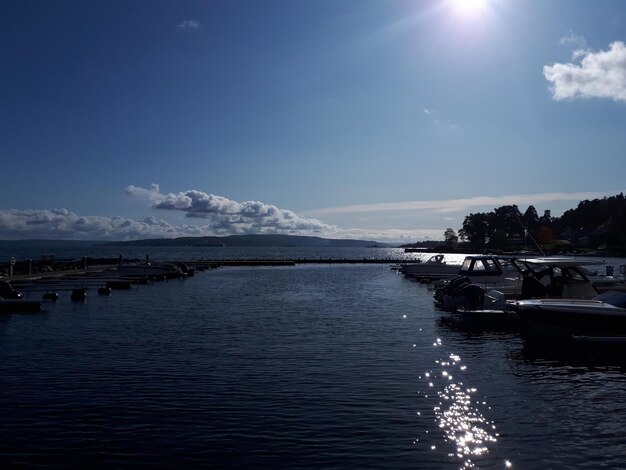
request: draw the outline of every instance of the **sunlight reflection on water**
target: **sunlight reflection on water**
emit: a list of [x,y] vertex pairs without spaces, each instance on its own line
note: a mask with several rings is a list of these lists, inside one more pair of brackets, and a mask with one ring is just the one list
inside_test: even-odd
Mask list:
[[[460,355],[450,353],[447,357],[434,361],[440,367],[426,372],[419,378],[425,380],[428,390],[434,389],[436,396],[430,395],[433,402],[434,422],[442,433],[441,438],[453,448],[448,449],[447,458],[458,459],[461,463],[461,468],[478,468],[478,463],[473,459],[479,459],[486,456],[491,448],[498,440],[499,435],[496,431],[496,424],[484,416],[479,407],[487,407],[486,399],[481,400],[477,398],[478,390],[474,387],[468,386],[464,380],[457,380],[456,375],[466,375],[467,366],[463,364]],[[443,342],[439,337],[433,343],[434,348],[442,348]],[[430,450],[434,452],[437,448],[436,442],[432,442],[431,434]],[[513,465],[509,460],[505,460],[504,467],[509,469]],[[429,398],[428,392],[423,394],[423,398]],[[418,443],[420,439],[416,439],[414,443]]]

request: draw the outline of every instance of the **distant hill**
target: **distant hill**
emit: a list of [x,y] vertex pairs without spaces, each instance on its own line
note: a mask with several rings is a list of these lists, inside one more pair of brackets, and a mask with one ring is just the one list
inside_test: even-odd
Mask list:
[[109,246],[179,246],[212,247],[220,246],[231,247],[366,247],[370,246],[391,247],[396,245],[364,240],[340,239],[327,239],[319,237],[284,235],[231,235],[233,236],[217,237],[213,236],[205,237],[182,237],[170,239],[148,239],[105,243]]

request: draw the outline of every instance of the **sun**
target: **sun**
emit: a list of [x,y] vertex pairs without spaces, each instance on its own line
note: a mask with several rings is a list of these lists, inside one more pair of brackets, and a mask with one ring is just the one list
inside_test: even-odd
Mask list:
[[471,16],[478,15],[485,11],[488,5],[488,0],[450,0],[450,3],[453,9],[458,13],[465,16]]

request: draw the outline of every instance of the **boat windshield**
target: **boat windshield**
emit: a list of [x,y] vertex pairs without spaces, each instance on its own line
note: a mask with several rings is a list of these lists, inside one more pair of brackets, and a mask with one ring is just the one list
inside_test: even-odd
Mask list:
[[576,281],[585,282],[586,280],[582,273],[576,269],[564,269],[562,270],[564,277],[565,277],[570,280]]
[[494,273],[497,274],[501,272],[500,268],[494,259],[489,258],[485,258],[475,259],[469,258],[464,260],[462,267],[461,266],[460,272],[469,272],[469,271],[481,273],[490,274]]

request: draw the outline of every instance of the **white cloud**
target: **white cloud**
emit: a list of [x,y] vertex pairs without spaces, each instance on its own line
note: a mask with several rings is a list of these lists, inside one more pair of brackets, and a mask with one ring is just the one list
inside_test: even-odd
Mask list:
[[[20,210],[0,210],[0,239],[61,239],[84,240],[127,240],[151,238],[172,238],[188,236],[223,236],[241,233],[250,233],[228,223],[201,225],[173,225],[164,220],[153,217],[147,217],[142,220],[136,220],[119,217],[82,216],[66,209]],[[296,234],[321,236],[327,238],[347,238],[373,240],[393,243],[429,239],[438,240],[442,238],[442,229],[420,229],[410,230],[400,229],[378,230],[356,229],[341,229],[334,226],[325,225],[323,230],[300,230]],[[295,234],[290,230],[278,230],[274,227],[270,230],[263,226],[256,233],[282,233]]]
[[120,240],[155,237],[170,238],[181,236],[208,235],[208,229],[189,225],[174,226],[165,221],[152,217],[148,217],[140,221],[119,217],[81,216],[66,209],[18,210],[0,210],[0,238],[10,239],[29,238],[70,239],[101,240]]
[[442,117],[437,109],[433,108],[423,108],[422,110],[425,115],[429,118],[433,125],[446,127],[450,129],[455,129],[459,127],[457,123],[452,120]]
[[621,40],[609,44],[609,50],[596,52],[585,50],[579,50],[574,52],[574,60],[580,60],[580,64],[570,63],[556,63],[550,66],[544,66],[543,71],[545,78],[552,84],[551,89],[554,100],[585,98],[608,98],[618,101],[626,101],[626,46]]
[[[126,194],[149,201],[152,207],[160,210],[181,212],[202,223],[174,225],[157,217],[147,217],[141,220],[136,220],[120,217],[83,216],[66,209],[18,210],[0,210],[0,239],[41,238],[99,240],[126,240],[146,238],[172,238],[186,236],[220,236],[249,233],[272,233],[321,236],[327,238],[347,238],[373,240],[384,242],[403,242],[419,240],[441,240],[444,228],[388,228],[384,227],[347,229],[323,223],[313,218],[307,218],[269,204],[256,201],[237,202],[224,197],[193,190],[177,193],[162,194],[158,185],[153,185],[149,188],[133,186],[126,188]],[[314,210],[306,214],[329,215],[359,214],[399,211],[428,211],[443,214],[440,218],[447,223],[453,219],[444,214],[492,209],[506,204],[528,205],[601,198],[608,193],[579,192],[575,193],[550,193],[491,197],[486,196],[461,199],[356,205]],[[610,191],[615,194],[623,191]]]
[[577,35],[572,31],[570,31],[569,35],[562,37],[559,41],[559,45],[573,45],[580,49],[586,49],[587,47],[586,39],[583,36]]
[[176,193],[162,194],[158,185],[153,184],[150,189],[143,188],[132,185],[127,187],[126,194],[146,199],[157,209],[179,211],[185,213],[186,217],[206,219],[209,227],[216,232],[227,234],[240,233],[276,233],[303,234],[318,233],[322,231],[334,230],[335,227],[323,223],[316,219],[306,218],[301,217],[291,211],[258,201],[250,201],[238,202],[221,196],[210,194],[196,190],[192,190]]
[[[605,197],[607,192],[576,192],[572,193],[551,193],[493,196],[480,196],[462,199],[414,201],[391,203],[381,203],[343,206],[339,207],[317,209],[305,212],[305,214],[319,216],[338,214],[367,213],[383,211],[412,211],[419,210],[443,213],[450,213],[470,210],[474,208],[489,207],[493,208],[513,204],[520,206],[542,204],[558,201],[571,201],[576,202],[587,199],[593,199]],[[622,191],[616,191],[608,193],[618,193]]]
[[180,29],[185,30],[190,30],[188,29],[194,30],[199,29],[201,26],[200,22],[196,20],[190,19],[192,20],[184,20],[176,26]]

